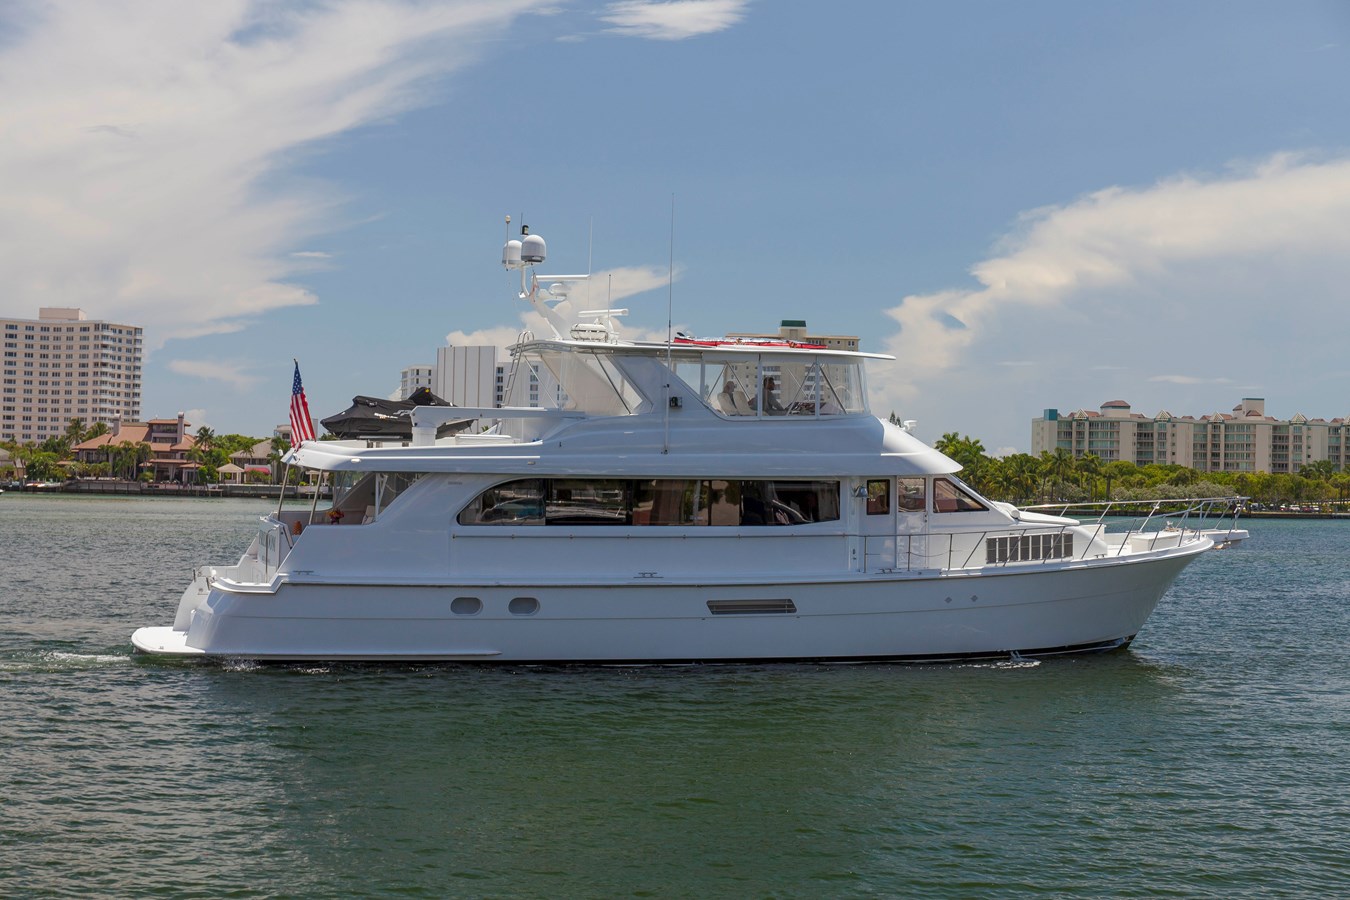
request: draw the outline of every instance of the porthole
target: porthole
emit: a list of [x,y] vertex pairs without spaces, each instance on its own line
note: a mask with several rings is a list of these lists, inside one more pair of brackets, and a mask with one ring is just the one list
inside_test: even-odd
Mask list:
[[457,615],[476,615],[480,613],[483,607],[482,601],[475,597],[462,596],[454,598],[451,604],[451,612]]
[[516,597],[511,600],[508,605],[509,612],[514,615],[525,616],[535,615],[539,609],[539,602],[536,598],[530,597]]

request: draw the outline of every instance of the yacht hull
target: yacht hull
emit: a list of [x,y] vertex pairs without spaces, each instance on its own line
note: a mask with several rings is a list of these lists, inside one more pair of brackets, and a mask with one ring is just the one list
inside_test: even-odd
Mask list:
[[1173,580],[1191,560],[1214,544],[1206,539],[1182,548],[1047,567],[872,575],[813,580],[700,583],[642,579],[574,584],[500,581],[461,584],[349,583],[279,580],[274,589],[217,580],[194,593],[176,627],[142,628],[132,638],[137,650],[158,655],[278,660],[460,661],[520,663],[603,663],[800,660],[935,660],[1100,651],[1126,646],[1137,634]]

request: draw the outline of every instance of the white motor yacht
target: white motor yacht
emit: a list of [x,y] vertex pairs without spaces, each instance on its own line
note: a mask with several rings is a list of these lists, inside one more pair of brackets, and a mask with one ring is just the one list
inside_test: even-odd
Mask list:
[[[1155,530],[1106,525],[989,501],[957,478],[958,464],[868,409],[863,363],[883,356],[785,340],[623,341],[614,321],[624,310],[573,311],[566,292],[585,276],[534,276],[545,255],[542,239],[509,240],[502,262],[521,273],[521,296],[551,323],[551,337],[523,336],[513,350],[505,407],[417,407],[410,441],[307,441],[289,452],[287,463],[318,474],[333,489],[331,507],[306,502],[262,518],[256,538],[235,565],[202,566],[182,597],[172,625],[138,629],[132,643],[147,654],[268,660],[364,660],[601,663],[796,660],[942,660],[1101,651],[1127,647],[1180,571],[1201,553],[1246,536],[1233,528],[1203,528],[1210,507],[1228,509],[1230,499],[1204,501],[1152,518]],[[526,403],[530,384],[557,384],[556,405]],[[438,425],[467,417],[476,425],[438,438]]]

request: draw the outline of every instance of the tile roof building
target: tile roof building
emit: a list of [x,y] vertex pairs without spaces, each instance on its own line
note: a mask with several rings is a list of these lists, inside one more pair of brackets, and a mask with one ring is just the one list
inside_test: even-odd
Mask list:
[[188,434],[189,425],[186,421],[182,412],[175,419],[155,419],[145,423],[114,420],[110,431],[75,445],[72,449],[80,463],[110,462],[110,449],[124,442],[147,444],[151,450],[148,459],[142,468],[152,472],[155,481],[192,481],[191,476],[184,473],[199,466],[188,458],[188,452],[196,447],[195,438]]

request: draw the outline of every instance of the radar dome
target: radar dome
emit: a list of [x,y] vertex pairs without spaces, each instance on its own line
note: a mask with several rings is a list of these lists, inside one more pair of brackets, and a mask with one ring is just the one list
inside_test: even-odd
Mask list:
[[503,247],[502,256],[502,263],[509,268],[517,267],[521,264],[522,244],[520,240],[508,240]]
[[521,243],[521,260],[527,264],[534,264],[543,262],[546,257],[546,248],[545,241],[539,235],[526,235]]

